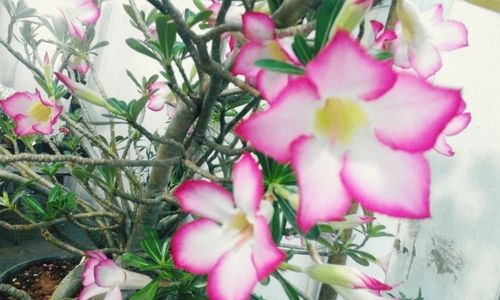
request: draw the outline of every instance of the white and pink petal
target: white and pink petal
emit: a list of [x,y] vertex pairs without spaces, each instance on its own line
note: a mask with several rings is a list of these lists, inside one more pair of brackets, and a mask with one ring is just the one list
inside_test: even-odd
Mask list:
[[231,219],[235,212],[234,204],[231,193],[226,190],[221,186],[214,183],[202,180],[190,180],[185,182],[176,189],[173,194],[178,200],[183,211],[208,218],[216,221],[220,223],[223,223]]
[[315,83],[322,99],[333,97],[340,97],[359,98],[367,100],[371,100],[380,96],[392,87],[396,79],[396,75],[387,65],[376,60],[367,54],[360,44],[351,37],[349,33],[342,31],[338,31],[331,41],[306,67],[306,74],[309,79]]
[[216,300],[245,300],[249,299],[251,293],[258,281],[258,276],[252,258],[252,249],[251,244],[247,243],[230,251],[222,257],[212,271],[208,276],[208,282],[207,287],[209,298]]
[[304,232],[308,232],[317,222],[321,222],[337,220],[342,220],[344,215],[349,209],[351,205],[351,201],[349,195],[344,187],[340,178],[340,173],[342,166],[342,161],[333,152],[330,145],[324,141],[320,141],[312,137],[302,136],[293,143],[292,148],[292,167],[297,176],[300,198],[299,206],[297,216],[297,222],[300,229]]
[[368,210],[396,217],[416,219],[426,218],[430,216],[429,200],[430,188],[430,169],[428,161],[421,153],[410,153],[393,150],[375,140],[364,139],[363,143],[351,148],[344,158],[344,164],[341,173],[342,180],[351,197]]
[[258,41],[260,42],[274,39],[275,35],[274,30],[275,30],[275,26],[274,22],[271,17],[263,13],[255,12],[249,12],[242,15],[243,29],[243,33],[248,40],[253,41]]
[[256,161],[251,156],[249,153],[244,153],[238,162],[234,164],[232,172],[233,186],[233,193],[236,206],[246,214],[253,216],[258,212],[264,193],[263,177]]
[[233,248],[237,240],[238,231],[225,229],[215,222],[208,219],[198,219],[180,227],[173,236],[171,244],[173,261],[176,267],[187,270],[193,273],[201,275],[209,273],[214,267],[223,255]]
[[272,235],[266,218],[262,216],[257,216],[253,224],[254,242],[252,249],[252,260],[256,270],[259,282],[261,281],[277,269],[281,263],[285,260],[286,256],[285,252],[277,248],[272,238]]
[[312,133],[314,122],[315,112],[320,106],[319,96],[315,86],[310,81],[305,78],[300,78],[295,80],[290,81],[288,85],[267,111],[254,114],[248,119],[240,123],[236,129],[236,133],[241,137],[249,141],[253,147],[272,157],[282,163],[287,162],[291,157],[290,147],[292,142],[301,135]]
[[366,109],[377,137],[381,142],[394,149],[412,152],[421,152],[432,148],[439,136],[454,117],[462,98],[459,90],[436,87],[422,79],[408,74],[399,74],[396,83],[390,91],[378,99],[365,104]]

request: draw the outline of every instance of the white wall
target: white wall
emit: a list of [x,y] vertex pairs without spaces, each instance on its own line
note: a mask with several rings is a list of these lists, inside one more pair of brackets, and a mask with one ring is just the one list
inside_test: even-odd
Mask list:
[[463,87],[463,95],[472,114],[472,122],[464,132],[450,140],[457,154],[451,158],[445,158],[436,154],[430,154],[433,177],[431,196],[432,219],[421,222],[402,222],[398,237],[401,241],[399,249],[395,251],[388,276],[388,282],[396,282],[402,279],[406,280],[400,289],[415,295],[420,286],[425,299],[500,300],[500,113],[500,40],[500,16],[458,0],[454,5],[450,17],[464,22],[468,26],[470,46],[466,48],[442,55],[444,68],[436,75],[435,84],[457,87]]

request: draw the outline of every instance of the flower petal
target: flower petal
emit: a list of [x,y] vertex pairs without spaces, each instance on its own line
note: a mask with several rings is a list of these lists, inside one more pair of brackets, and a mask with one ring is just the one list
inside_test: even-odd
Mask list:
[[394,83],[396,79],[396,74],[385,64],[377,61],[368,55],[362,47],[351,37],[349,33],[342,31],[338,31],[332,40],[306,67],[306,74],[317,86],[322,99],[333,97],[359,97],[366,100],[370,100],[378,97],[387,91]]
[[371,291],[366,289],[351,289],[349,288],[336,285],[331,286],[345,299],[350,300],[386,300],[388,299],[380,296],[379,296]]
[[126,280],[124,270],[119,267],[111,260],[107,259],[99,262],[99,264],[95,266],[94,270],[94,274],[95,282],[98,286],[105,287],[112,287],[122,283]]
[[196,274],[205,274],[211,271],[222,256],[234,246],[237,231],[224,230],[223,227],[208,219],[199,219],[180,227],[173,236],[171,244],[173,261],[176,267],[184,269]]
[[350,208],[351,201],[340,179],[341,161],[331,152],[330,145],[311,137],[307,137],[303,136],[293,143],[292,148],[292,167],[297,175],[300,197],[299,207],[297,217],[298,226],[303,232],[307,232],[316,222],[323,221],[342,220],[344,215]]
[[245,300],[249,298],[252,291],[258,281],[258,277],[252,259],[251,247],[248,243],[229,252],[221,258],[213,270],[208,276],[208,285],[207,283],[208,294],[211,299],[222,300]]
[[428,78],[434,74],[442,67],[442,63],[439,51],[430,43],[426,41],[422,41],[418,43],[413,45],[408,48],[408,57],[411,65],[416,72],[423,78]]
[[246,214],[251,215],[255,215],[259,208],[264,193],[263,180],[262,174],[256,162],[249,153],[244,153],[241,158],[233,167],[232,174],[234,199],[237,207],[242,210]]
[[118,286],[116,286],[110,290],[106,295],[103,300],[122,300],[122,294]]
[[80,0],[78,13],[77,17],[83,24],[90,25],[96,24],[98,20],[100,17],[100,10],[95,1],[96,0]]
[[289,81],[290,76],[287,74],[281,73],[265,70],[261,70],[257,77],[257,87],[260,92],[262,97],[266,100],[271,103],[275,101],[280,92],[286,87]]
[[466,28],[464,24],[459,21],[444,21],[441,23],[433,25],[432,32],[432,41],[435,47],[441,50],[445,51],[449,51],[464,47],[468,45],[468,33]]
[[78,300],[87,300],[92,298],[95,296],[103,294],[108,292],[109,288],[104,287],[100,287],[94,283],[92,284],[84,287],[81,291],[78,297]]
[[471,114],[469,113],[463,113],[456,115],[447,125],[443,132],[446,136],[452,136],[457,134],[464,130],[469,124],[471,120]]
[[214,183],[202,180],[190,180],[185,182],[175,190],[173,194],[179,201],[181,208],[186,212],[212,219],[221,223],[230,219],[235,211],[231,193],[226,190],[222,187]]
[[277,160],[282,163],[286,162],[291,158],[290,146],[293,141],[302,134],[308,134],[312,132],[315,113],[320,104],[319,99],[315,86],[305,78],[300,78],[290,82],[286,88],[274,102],[268,110],[254,114],[248,119],[240,123],[235,130],[239,136],[249,141],[252,146]]
[[249,12],[242,15],[243,27],[243,32],[246,38],[252,41],[262,41],[271,40],[275,38],[275,32],[274,34],[275,26],[274,21],[267,15],[262,13],[254,12]]
[[253,227],[255,240],[252,251],[252,260],[256,269],[259,281],[261,281],[268,276],[279,267],[279,265],[286,259],[286,255],[283,250],[278,249],[273,240],[266,218],[262,216],[257,216]]
[[344,158],[344,165],[341,173],[344,184],[351,196],[365,208],[369,210],[397,217],[414,218],[426,218],[430,216],[429,203],[430,170],[428,162],[420,152],[415,154],[392,150],[376,141],[364,141],[365,144],[358,145],[350,150]]
[[446,137],[443,133],[443,135],[440,135],[436,142],[436,143],[433,148],[436,151],[441,154],[445,156],[453,156],[454,154],[454,152],[451,146],[447,143]]
[[40,100],[40,95],[38,91],[34,93],[22,92],[17,92],[12,95],[6,99],[0,102],[0,106],[1,106],[5,114],[12,118],[19,114],[26,115],[31,108],[33,104]]
[[92,284],[95,283],[94,271],[94,267],[98,265],[100,261],[96,259],[92,258],[88,258],[85,262],[84,268],[84,272],[82,274],[83,280],[82,282],[83,286],[87,286]]
[[436,87],[422,79],[408,74],[400,74],[394,87],[380,98],[365,105],[370,116],[377,138],[383,143],[394,149],[415,152],[425,151],[433,147],[437,138],[443,131],[455,114],[462,99],[459,90]]
[[267,54],[266,47],[258,42],[249,42],[244,45],[240,49],[237,56],[234,61],[232,69],[232,74],[241,74],[252,77],[256,77],[261,69],[255,65],[255,61],[265,58]]

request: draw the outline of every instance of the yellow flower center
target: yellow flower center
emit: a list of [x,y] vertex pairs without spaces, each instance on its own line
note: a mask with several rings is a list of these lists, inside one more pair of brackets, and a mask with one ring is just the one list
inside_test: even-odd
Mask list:
[[282,61],[287,61],[288,59],[287,55],[286,54],[282,49],[279,44],[275,41],[269,41],[266,46],[269,57],[269,58]]
[[43,103],[37,103],[32,106],[30,113],[30,116],[38,122],[43,123],[45,123],[49,121],[51,114],[51,108],[42,104]]
[[325,103],[324,106],[317,111],[315,117],[315,130],[317,134],[325,136],[339,142],[344,145],[350,143],[354,134],[360,129],[364,127],[368,124],[368,119],[365,113],[359,104],[354,103],[348,99],[340,98],[328,98]]
[[244,243],[244,242],[249,240],[253,235],[253,226],[248,220],[246,216],[242,211],[234,216],[229,225],[229,227],[230,227],[236,230],[240,233],[241,237],[241,238],[238,242],[238,244]]

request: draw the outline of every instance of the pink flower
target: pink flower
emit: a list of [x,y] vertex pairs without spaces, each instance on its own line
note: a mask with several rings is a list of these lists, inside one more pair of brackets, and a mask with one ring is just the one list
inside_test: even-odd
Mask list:
[[268,201],[263,201],[263,178],[256,162],[247,152],[233,167],[233,195],[219,185],[210,182],[199,180],[192,180],[184,183],[173,193],[179,200],[182,209],[186,212],[202,216],[201,218],[184,225],[175,233],[172,239],[172,255],[175,266],[189,271],[196,274],[208,274],[208,294],[211,299],[220,299],[235,300],[248,299],[250,294],[257,283],[265,278],[276,269],[285,258],[285,253],[277,248],[272,239],[268,224],[272,213],[272,207]]
[[85,38],[83,25],[95,25],[100,17],[100,10],[95,0],[65,0],[64,4],[61,8],[64,17],[68,25],[70,34],[79,38],[83,42]]
[[[367,275],[358,270],[358,269],[342,265],[330,264],[314,264],[306,269],[307,274],[312,278],[320,282],[328,284],[335,288],[336,290],[344,288],[352,290],[362,289],[370,293],[375,293],[380,294],[380,291],[391,290],[392,286],[383,283],[374,278]],[[348,297],[345,299],[354,299]],[[366,298],[358,298],[362,300]]]
[[254,148],[283,163],[290,161],[298,179],[300,198],[298,213],[298,225],[305,233],[318,221],[342,220],[354,199],[367,209],[397,217],[416,218],[425,218],[429,216],[429,196],[430,172],[428,163],[423,153],[434,146],[437,139],[455,115],[462,100],[459,90],[436,87],[415,76],[394,73],[387,64],[373,60],[347,32],[339,31],[329,44],[306,67],[306,75],[291,82],[274,102],[268,110],[255,114],[241,123],[236,129],[237,134],[250,142]]
[[148,28],[148,31],[150,34],[152,38],[157,40],[158,39],[158,35],[156,25],[156,23],[151,24]]
[[296,58],[289,54],[280,43],[275,34],[275,26],[274,22],[270,17],[262,13],[250,12],[243,15],[243,32],[245,37],[248,41],[240,50],[234,62],[232,70],[233,74],[240,74],[245,75],[248,82],[253,85],[257,86],[264,99],[273,102],[276,97],[283,89],[293,77],[288,74],[275,72],[262,69],[254,64],[256,61],[262,59],[270,59],[298,63]]
[[85,253],[87,257],[83,274],[83,288],[77,300],[85,300],[93,298],[95,296],[105,294],[105,300],[121,300],[122,298],[121,289],[140,289],[147,285],[152,280],[148,276],[123,269],[119,267],[111,260],[106,257],[103,253],[96,251],[87,251]]
[[374,42],[373,40],[372,48],[374,48],[380,50],[387,50],[388,46],[386,42],[391,41],[397,38],[397,37],[396,33],[392,30],[384,30],[384,26],[382,23],[375,20],[370,20],[370,25],[371,25],[374,37]]
[[208,24],[210,27],[214,27],[215,25],[216,19],[221,6],[221,5],[220,1],[216,0],[211,0],[211,4],[207,7],[207,10],[212,12],[212,13],[208,19]]
[[430,10],[424,13],[420,13],[414,5],[409,0],[402,0],[397,3],[396,11],[400,21],[396,26],[395,30],[398,36],[393,45],[395,56],[394,64],[402,68],[413,68],[422,78],[427,78],[436,73],[442,66],[441,56],[439,51],[451,51],[468,45],[467,30],[463,23],[443,19],[443,6],[439,4],[435,6]]
[[158,111],[162,110],[165,105],[165,104],[169,90],[167,84],[164,82],[153,82],[148,85],[147,89],[150,95],[150,97],[147,106],[150,109],[154,111]]
[[68,67],[71,69],[76,71],[81,74],[85,74],[89,71],[90,66],[89,62],[84,58],[80,56],[75,55],[71,55],[69,59],[69,63]]
[[47,135],[53,133],[53,126],[56,122],[64,107],[57,105],[53,100],[46,100],[41,97],[40,93],[37,89],[35,93],[21,92],[17,92],[6,99],[0,102],[0,106],[6,115],[13,119],[15,123],[15,133],[19,136],[24,136],[37,134]]

